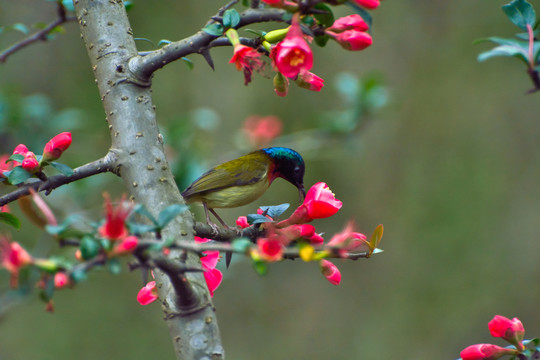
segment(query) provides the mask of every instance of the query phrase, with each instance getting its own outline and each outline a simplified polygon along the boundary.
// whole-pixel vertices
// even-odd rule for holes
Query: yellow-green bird
[[[291,149],[282,147],[271,147],[254,151],[241,157],[216,166],[202,175],[181,193],[187,203],[201,202],[204,206],[207,223],[213,225],[209,217],[208,210],[218,219],[223,226],[228,227],[213,209],[218,208],[232,208],[247,204],[259,198],[276,178],[281,177],[294,185],[298,188],[301,199],[305,198],[305,191],[303,181],[305,166],[303,159],[297,152]]]

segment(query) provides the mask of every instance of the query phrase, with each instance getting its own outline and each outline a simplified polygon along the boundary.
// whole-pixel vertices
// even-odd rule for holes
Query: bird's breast
[[[201,196],[200,197],[202,201],[206,203],[209,208],[229,208],[241,206],[250,203],[260,197],[269,188],[270,183],[266,177],[257,182],[249,185],[233,186],[215,191],[208,192]]]

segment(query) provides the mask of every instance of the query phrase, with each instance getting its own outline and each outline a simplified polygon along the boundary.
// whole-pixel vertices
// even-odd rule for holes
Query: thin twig
[[[0,63],[4,63],[9,56],[22,49],[36,42],[41,41],[47,41],[47,35],[55,28],[67,22],[75,21],[77,17],[73,16],[66,16],[65,9],[60,3],[58,11],[58,18],[50,23],[45,27],[39,31],[14,44],[2,52],[0,54]]]

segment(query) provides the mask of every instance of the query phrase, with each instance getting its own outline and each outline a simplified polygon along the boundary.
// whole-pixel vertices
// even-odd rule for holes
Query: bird
[[[304,160],[298,152],[289,148],[281,147],[269,147],[254,151],[238,158],[218,165],[200,176],[181,193],[187,204],[201,202],[204,208],[207,222],[217,232],[217,227],[210,220],[209,213],[210,211],[225,228],[229,228],[213,209],[218,208],[233,208],[248,204],[262,196],[274,180],[279,177],[284,179],[297,187],[301,202],[305,197],[305,192],[303,180],[305,169]]]

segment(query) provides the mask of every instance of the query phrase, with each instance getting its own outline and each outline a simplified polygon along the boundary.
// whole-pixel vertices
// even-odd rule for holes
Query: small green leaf
[[[223,15],[223,26],[227,28],[234,28],[239,24],[241,19],[239,14],[237,10],[233,9],[227,9]]]
[[[98,253],[100,249],[100,245],[99,244],[93,237],[89,236],[84,236],[81,241],[80,246],[81,254],[82,258],[86,260],[94,258]]]
[[[8,159],[6,162],[7,163],[11,161],[16,161],[20,163],[24,160],[24,155],[20,154],[12,154]]]
[[[317,20],[319,24],[325,27],[330,27],[333,25],[334,21],[334,16],[331,8],[327,5],[323,3],[319,3],[313,7],[315,8],[326,12],[322,14],[314,14],[315,19]]]
[[[157,226],[158,224],[157,220],[153,217],[153,216],[143,205],[139,204],[136,204],[133,213],[136,214],[146,217],[150,220]]]
[[[74,172],[73,171],[70,167],[64,164],[56,162],[52,162],[49,164],[61,173],[66,176],[72,176]]]
[[[252,244],[252,243],[249,239],[245,238],[234,239],[231,245],[233,250],[237,252],[245,253],[249,249]]]
[[[122,267],[120,263],[117,259],[114,258],[109,260],[107,265],[108,267],[108,269],[111,273],[116,275],[120,273],[122,269]]]
[[[272,206],[260,206],[259,208],[266,212],[266,214],[275,220],[289,208],[290,204],[289,203],[285,203],[283,204]]]
[[[72,272],[71,272],[70,276],[73,281],[77,283],[82,281],[86,280],[88,276],[87,275],[86,271],[82,268],[77,268]]]
[[[257,273],[258,274],[262,276],[266,274],[268,270],[267,265],[264,261],[258,260],[254,260],[252,263],[254,268]]]
[[[512,56],[522,60],[528,65],[528,49],[511,45],[503,45],[497,47],[493,49],[482,53],[478,55],[477,60],[481,62],[493,57],[500,56]]]
[[[18,166],[14,168],[13,169],[8,176],[8,182],[13,185],[16,185],[22,183],[33,175],[26,171],[20,166]]]
[[[217,37],[223,35],[224,29],[222,25],[218,23],[211,23],[207,25],[202,29],[202,30],[208,34]]]
[[[514,0],[509,3],[502,6],[503,13],[505,13],[512,23],[524,30],[528,30],[527,29],[526,25],[533,27],[536,21],[536,16],[534,8],[525,0]]]
[[[4,212],[0,212],[0,222],[2,222],[12,226],[13,227],[18,230],[21,228],[21,223],[19,219],[15,216],[10,213]]]
[[[171,221],[177,216],[181,213],[186,211],[188,207],[185,205],[178,204],[174,204],[169,206],[159,213],[157,221],[158,223],[159,228],[163,228]]]
[[[265,216],[257,214],[248,214],[247,216],[247,220],[250,225],[268,222],[272,222],[273,221]]]
[[[187,57],[183,57],[180,59],[182,59],[189,69],[189,70],[193,70],[194,66],[193,62],[189,59]]]
[[[128,221],[126,224],[131,234],[140,235],[151,232],[154,232],[158,227],[155,225],[151,225],[132,222]]]
[[[11,27],[14,30],[16,30],[26,35],[29,33],[28,27],[24,24],[20,23],[18,23],[11,25]]]
[[[55,226],[51,225],[45,225],[45,229],[50,235],[62,237],[67,237],[66,234],[70,227],[73,223],[80,222],[84,221],[83,217],[79,214],[75,214],[69,216],[65,218],[63,222]],[[69,231],[70,235],[68,236],[80,235],[80,231]]]

